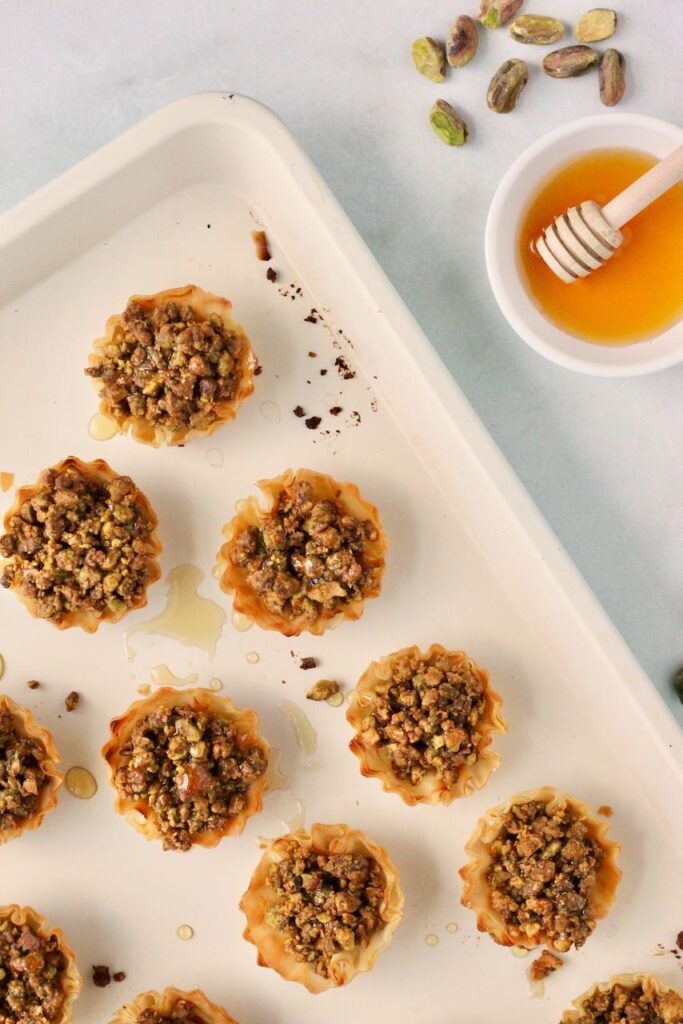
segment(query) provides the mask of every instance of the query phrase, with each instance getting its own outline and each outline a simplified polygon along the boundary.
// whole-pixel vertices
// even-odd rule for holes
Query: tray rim
[[[40,223],[147,152],[191,127],[238,124],[263,137],[297,174],[299,187],[315,197],[316,217],[351,264],[359,289],[372,296],[378,313],[392,333],[400,337],[413,356],[415,367],[453,428],[468,445],[497,496],[542,562],[546,574],[571,610],[579,626],[616,671],[641,717],[646,721],[663,756],[683,786],[683,734],[671,710],[622,637],[461,390],[315,166],[279,117],[262,103],[234,92],[195,93],[165,105],[0,215],[0,246],[7,248]]]

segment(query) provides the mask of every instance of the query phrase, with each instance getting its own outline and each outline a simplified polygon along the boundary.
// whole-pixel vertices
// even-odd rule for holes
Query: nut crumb
[[[40,684],[37,680],[33,679],[27,682],[27,687],[32,690],[39,688]]]
[[[342,356],[338,356],[335,360],[335,364],[341,377],[345,380],[349,380],[355,378],[356,374],[354,370],[350,367],[346,361]]]
[[[126,973],[123,971],[118,971],[113,974],[113,980],[116,982],[123,982],[126,978]]]
[[[538,958],[531,963],[529,970],[529,977],[532,982],[537,982],[542,980],[562,966],[564,961],[559,957],[545,949]]]
[[[272,267],[268,267],[266,273],[266,277],[269,282],[274,283],[277,281],[277,273]]]
[[[683,951],[683,930],[678,933],[676,942],[679,949]]]
[[[266,234],[264,230],[252,231],[251,236],[255,246],[257,259],[261,261],[268,261],[271,259],[271,255]]]
[[[79,693],[75,691],[71,691],[65,699],[65,706],[68,713],[75,710],[79,703],[80,699]]]
[[[312,416],[305,419],[305,424],[308,429],[314,430],[320,425],[321,421],[321,416]]]
[[[613,808],[608,805],[601,805],[598,809],[597,813],[602,816],[609,818],[613,815]]]
[[[309,656],[300,659],[300,668],[303,670],[308,670],[317,667],[318,663],[317,658]]]
[[[335,406],[329,409],[330,414],[334,416],[338,416],[343,410],[344,409],[340,406]]]
[[[111,982],[110,968],[106,965],[92,965],[92,978],[94,986],[101,988],[107,987]]]
[[[339,693],[340,689],[339,685],[335,680],[321,679],[309,689],[306,695],[307,699],[315,701],[323,701],[327,700],[335,694]]]
[[[260,364],[255,367],[253,374],[255,376],[259,376],[263,372],[263,368]]]
[[[297,405],[293,411],[294,415],[300,418],[305,417],[305,410],[301,405]]]
[[[324,368],[320,370],[320,374],[321,376],[325,376],[327,374],[328,370]]]

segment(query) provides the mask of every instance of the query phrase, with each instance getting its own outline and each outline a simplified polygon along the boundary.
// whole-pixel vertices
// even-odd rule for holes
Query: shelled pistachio
[[[618,21],[616,12],[610,9],[602,8],[596,8],[588,11],[580,17],[575,29],[576,38],[581,43],[588,43],[601,41],[610,38],[616,31]]]
[[[502,26],[512,18],[522,6],[523,0],[480,0],[480,6],[478,18],[481,24],[488,28],[496,28]]]
[[[430,37],[421,37],[412,44],[412,55],[417,71],[433,82],[440,83],[445,80],[445,67],[446,59],[443,47]]]
[[[599,89],[601,102],[608,107],[618,104],[624,95],[625,88],[624,57],[618,50],[609,48],[603,53],[598,67],[599,79]]]
[[[497,113],[509,113],[514,109],[521,93],[528,81],[528,67],[524,61],[516,59],[511,59],[504,62],[495,73],[490,82],[487,93],[487,102],[490,109]]]
[[[516,41],[521,43],[539,45],[548,45],[559,41],[564,35],[564,25],[556,18],[539,15],[528,14],[518,16],[510,23],[509,32],[511,37]]]
[[[449,65],[454,68],[460,68],[464,66],[475,56],[478,46],[478,31],[475,23],[471,17],[464,15],[459,17],[454,21],[448,36],[446,48],[446,56]]]
[[[558,78],[576,77],[582,75],[591,69],[599,60],[599,53],[591,47],[584,45],[572,45],[553,51],[543,59],[543,71],[551,77]]]
[[[430,113],[430,122],[434,131],[443,142],[450,146],[463,146],[467,141],[469,133],[465,121],[461,118],[450,104],[440,99],[435,102]]]

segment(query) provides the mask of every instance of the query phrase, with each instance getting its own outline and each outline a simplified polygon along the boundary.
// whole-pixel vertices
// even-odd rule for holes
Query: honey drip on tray
[[[289,718],[299,747],[306,756],[312,755],[317,750],[317,736],[315,730],[306,716],[299,706],[290,700],[284,700],[279,703],[279,710]]]
[[[91,417],[88,427],[88,432],[93,439],[99,441],[106,441],[114,437],[117,432],[117,423],[111,418],[101,413],[97,413]]]
[[[4,493],[8,491],[12,485],[14,481],[15,477],[14,473],[1,471],[0,474],[0,490]]]
[[[65,776],[65,785],[69,792],[76,798],[85,800],[90,799],[94,796],[97,791],[97,784],[95,779],[88,769],[78,766],[74,766],[68,770]]]
[[[166,664],[161,664],[151,668],[150,672],[154,683],[159,686],[175,686],[177,687],[194,685],[198,679],[198,673],[192,673],[185,677],[176,676]]]
[[[289,785],[289,779],[280,769],[281,753],[279,749],[271,747],[269,753],[267,776],[267,784],[266,791],[270,792],[287,789]]]

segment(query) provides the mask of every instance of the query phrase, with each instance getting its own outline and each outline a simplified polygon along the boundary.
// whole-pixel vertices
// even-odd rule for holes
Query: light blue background
[[[3,48],[0,64],[0,208],[5,210],[160,106],[191,92],[216,89],[246,93],[275,109],[307,150],[651,678],[683,722],[683,711],[669,687],[672,671],[683,663],[683,367],[640,379],[609,381],[578,376],[549,364],[519,341],[501,317],[486,283],[482,230],[496,183],[510,162],[545,130],[580,115],[602,112],[595,75],[561,82],[548,79],[537,69],[545,49],[515,45],[504,30],[484,32],[477,59],[438,87],[416,75],[409,56],[412,39],[425,33],[442,39],[455,14],[476,10],[476,2],[393,0],[107,0],[0,0]],[[681,121],[683,8],[680,0],[614,1],[622,20],[614,45],[623,50],[628,62],[628,92],[620,108]],[[518,55],[532,64],[529,84],[515,113],[503,118],[488,111],[484,99],[488,80],[500,61]],[[472,139],[462,151],[440,145],[427,124],[428,109],[438,95],[454,103],[472,126]],[[558,16],[571,25],[589,0],[528,0],[527,9]]]

